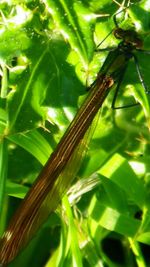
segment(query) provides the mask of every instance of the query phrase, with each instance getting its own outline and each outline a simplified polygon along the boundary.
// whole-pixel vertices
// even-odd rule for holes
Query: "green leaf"
[[[109,178],[114,182],[127,193],[131,200],[135,203],[142,207],[145,201],[145,190],[144,186],[142,182],[135,174],[125,158],[121,157],[119,154],[115,154],[104,166],[104,167],[101,168],[100,173]]]
[[[120,212],[124,213],[128,213],[128,203],[127,201],[125,192],[113,181],[101,175],[99,175],[99,177],[101,184],[99,191],[97,195],[99,202],[114,209],[118,210]]]
[[[138,241],[148,245],[150,245],[150,232],[146,232],[141,234],[140,234],[137,239]]]
[[[23,199],[28,191],[28,188],[22,185],[16,184],[9,181],[8,181],[6,185],[6,191],[9,196],[12,196],[18,198]]]
[[[48,158],[52,151],[49,144],[46,140],[37,130],[35,130],[28,132],[10,136],[8,139],[18,145],[23,148],[30,153],[43,165],[45,164]]]
[[[90,60],[93,53],[93,49],[92,33],[94,18],[94,14],[90,13],[88,9],[86,9],[84,5],[81,4],[81,2],[73,1],[70,7],[70,1],[68,0],[65,1],[63,0],[54,1],[48,0],[43,1],[48,5],[48,10],[52,16],[58,28],[61,32],[66,40],[70,43],[71,47],[77,51],[86,66],[87,63],[89,58]]]
[[[116,210],[103,205],[95,198],[93,198],[91,204],[89,208],[89,213],[91,217],[91,221],[92,220],[96,221],[97,225],[99,225],[105,228],[110,231],[114,231],[118,233],[122,234],[129,237],[134,237],[137,233],[139,229],[140,225],[140,221],[122,213],[120,213]]]

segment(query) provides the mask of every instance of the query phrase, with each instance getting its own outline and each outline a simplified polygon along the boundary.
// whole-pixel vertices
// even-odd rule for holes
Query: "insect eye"
[[[118,39],[123,39],[124,37],[124,31],[120,28],[118,28],[114,30],[114,36]]]

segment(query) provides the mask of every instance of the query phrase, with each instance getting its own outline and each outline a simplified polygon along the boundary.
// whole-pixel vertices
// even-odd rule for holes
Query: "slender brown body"
[[[70,126],[62,138],[55,150],[51,155],[46,164],[39,175],[37,179],[23,201],[15,214],[12,219],[9,225],[7,230],[1,240],[0,247],[0,264],[6,264],[14,259],[22,247],[24,247],[32,237],[41,223],[41,221],[44,221],[47,217],[57,206],[63,195],[66,191],[68,187],[68,184],[65,185],[65,188],[61,188],[57,183],[57,179],[66,166],[72,155],[75,149],[81,140],[84,136],[92,121],[105,99],[111,88],[113,84],[113,79],[109,77],[99,74],[97,80],[90,89],[90,92],[74,119]],[[40,214],[41,208],[40,210],[41,206],[44,206],[44,201],[46,204],[47,197],[51,200],[48,213],[44,214],[44,210]],[[54,195],[56,198],[52,199]]]

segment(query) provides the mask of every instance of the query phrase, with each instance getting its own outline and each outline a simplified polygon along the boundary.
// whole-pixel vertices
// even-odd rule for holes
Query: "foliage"
[[[1,219],[0,228],[1,234],[16,207],[26,193],[49,156],[56,146],[81,104],[86,93],[85,86],[91,84],[104,61],[108,52],[95,53],[95,48],[108,34],[114,27],[113,14],[122,9],[121,5],[130,6],[127,12],[130,18],[122,12],[119,17],[119,23],[125,28],[134,26],[144,42],[144,49],[149,49],[150,45],[149,25],[150,21],[148,1],[137,1],[127,2],[103,0],[94,1],[41,0],[2,0],[0,4],[0,67],[1,86],[0,109],[0,203]],[[121,85],[121,96],[117,99],[122,106],[137,100],[141,104],[131,108],[115,110],[110,109],[113,96],[113,91],[103,105],[95,130],[86,155],[74,184],[62,201],[62,206],[58,208],[57,213],[53,213],[29,245],[10,266],[66,266],[114,266],[150,266],[143,247],[150,244],[150,206],[149,201],[150,143],[149,130],[150,126],[149,97],[144,91],[138,78],[134,62],[131,61]],[[150,89],[149,60],[150,55],[138,52],[138,59],[145,83]],[[116,46],[118,42],[112,34],[103,42],[101,47]],[[125,19],[121,18],[125,15]]]

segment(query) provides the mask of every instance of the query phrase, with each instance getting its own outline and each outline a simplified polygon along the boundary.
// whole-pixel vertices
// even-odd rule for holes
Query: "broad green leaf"
[[[115,209],[110,208],[101,204],[96,198],[93,198],[91,204],[89,208],[89,213],[91,217],[91,221],[92,220],[96,221],[97,225],[99,225],[105,228],[110,231],[114,231],[118,233],[122,234],[126,236],[133,237],[136,235],[139,229],[141,222],[140,224],[140,220],[135,219],[129,216],[119,212]]]
[[[119,211],[120,212],[124,213],[128,213],[128,204],[124,190],[119,187],[115,182],[101,175],[102,176],[99,176],[101,186],[100,184],[100,186],[99,193],[98,191],[97,197],[100,203],[110,207]]]
[[[137,237],[137,239],[138,241],[148,245],[150,245],[150,232],[146,232],[141,234]]]
[[[116,154],[101,168],[100,173],[109,178],[113,181],[126,192],[132,201],[140,206],[142,206],[144,204],[145,198],[145,189],[143,184],[141,180],[137,177],[128,163],[126,159],[117,154]]]
[[[75,49],[79,54],[85,65],[88,63],[88,59],[92,56],[93,52],[92,31],[93,26],[94,14],[90,13],[88,9],[86,9],[84,5],[81,4],[81,2],[73,1],[72,2],[70,7],[70,2],[69,0],[63,1],[65,0],[50,1],[52,0],[46,0],[44,1],[48,6],[48,10],[52,16],[58,28],[61,32],[66,40],[69,42],[73,49]]]
[[[9,181],[6,183],[6,191],[9,196],[11,196],[23,199],[28,191],[28,188],[22,185],[16,184]]]
[[[36,130],[25,133],[22,133],[15,135],[10,136],[9,139],[11,141],[23,148],[30,153],[43,165],[45,164],[48,158],[52,151],[52,150],[49,144],[43,136]]]

